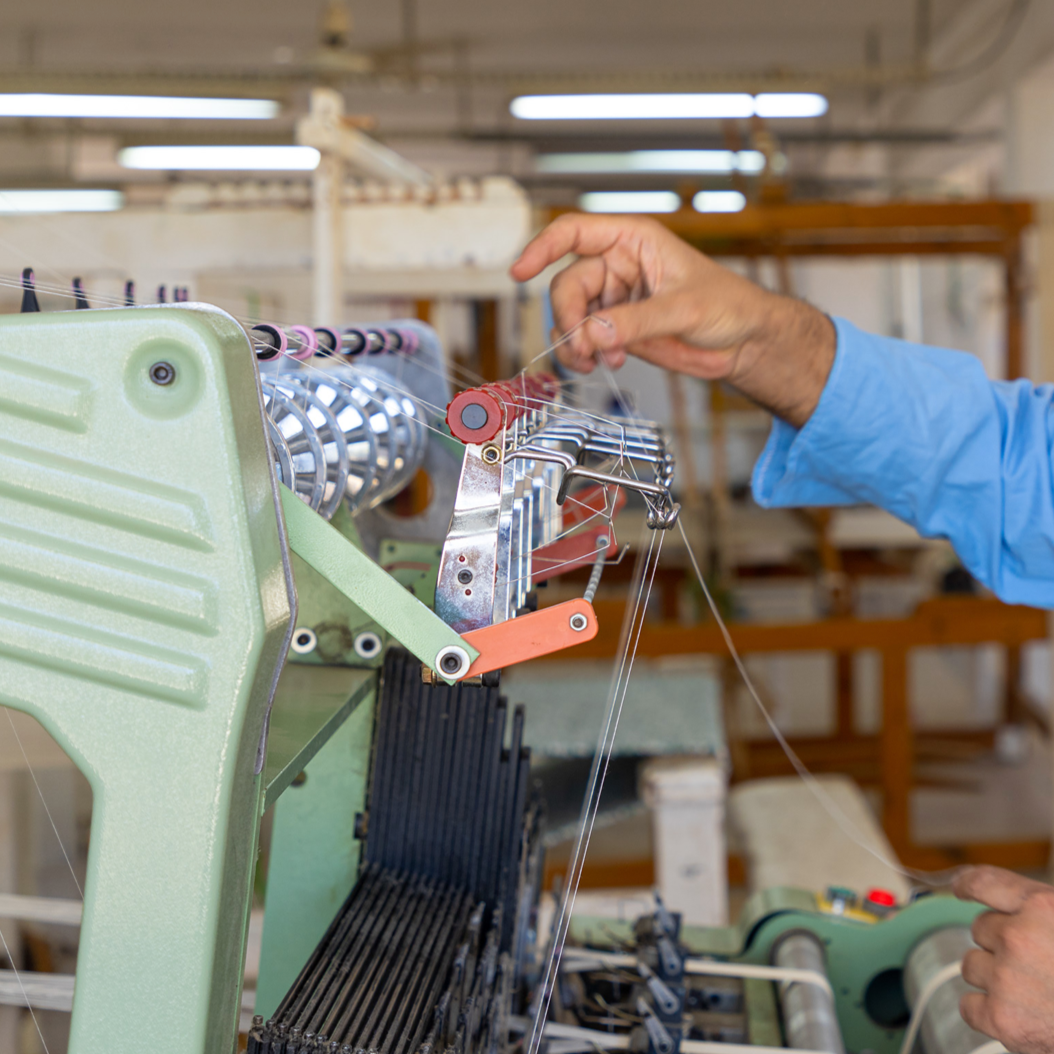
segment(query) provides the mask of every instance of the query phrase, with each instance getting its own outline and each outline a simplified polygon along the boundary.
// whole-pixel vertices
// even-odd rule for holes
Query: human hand
[[[551,291],[556,337],[574,331],[556,353],[569,368],[590,373],[598,359],[617,369],[630,353],[669,369],[707,379],[723,379],[795,425],[803,424],[817,404],[834,358],[834,335],[830,320],[808,304],[769,292],[696,251],[655,220],[637,217],[567,214],[554,221],[527,246],[510,271],[515,280],[526,281],[571,252],[580,257],[553,278]]]
[[[1054,887],[999,868],[983,865],[966,870],[956,878],[952,888],[959,898],[977,901],[992,909],[976,917],[971,932],[979,948],[969,951],[964,958],[962,974],[965,982],[982,991],[968,993],[960,1000],[960,1012],[969,1026],[1000,1041],[1007,1049],[1018,1054],[1054,1054]]]

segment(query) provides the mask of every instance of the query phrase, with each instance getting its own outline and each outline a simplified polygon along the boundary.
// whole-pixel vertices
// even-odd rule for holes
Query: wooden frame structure
[[[676,212],[653,216],[689,243],[712,256],[754,258],[897,256],[974,255],[1001,259],[1005,269],[1007,377],[1022,376],[1024,336],[1022,270],[1022,237],[1035,218],[1030,202],[992,199],[976,201],[895,202],[878,204],[842,203],[753,203],[737,213],[701,214],[687,206]],[[551,218],[571,209],[550,210]]]
[[[883,827],[902,861],[912,867],[938,869],[969,862],[993,862],[1004,866],[1045,867],[1050,851],[1050,841],[960,846],[953,849],[921,846],[913,841],[910,820],[910,791],[915,784],[914,767],[919,748],[948,737],[944,731],[922,736],[915,734],[910,721],[908,656],[912,648],[996,644],[1014,648],[1049,636],[1047,613],[1031,608],[1007,605],[991,598],[945,597],[924,602],[910,617],[899,619],[832,618],[811,622],[783,624],[733,624],[729,627],[741,655],[784,653],[827,652],[849,656],[866,648],[879,651],[882,661],[882,725],[878,736],[861,735],[851,728],[833,736],[791,740],[791,745],[808,766],[818,771],[846,771],[863,776],[866,783],[876,776],[883,793]],[[666,621],[643,624],[637,654],[650,657],[693,654],[727,658],[727,648],[716,623],[688,626]],[[618,653],[619,604],[596,602],[600,631],[595,639],[575,648],[575,658],[608,658]],[[754,743],[748,765],[766,775],[793,771],[775,742]]]
[[[902,861],[916,867],[940,868],[963,862],[989,862],[1018,867],[1044,867],[1049,861],[1050,841],[960,846],[953,850],[916,845],[911,836],[909,809],[917,754],[948,734],[916,734],[911,726],[908,702],[908,653],[914,647],[995,643],[1007,647],[1007,710],[1015,711],[1021,644],[1049,636],[1046,613],[975,598],[948,598],[927,602],[908,618],[863,620],[844,613],[821,621],[788,625],[741,625],[732,627],[737,646],[743,654],[815,651],[833,652],[836,657],[837,731],[832,735],[792,743],[809,766],[821,771],[847,771],[868,781],[876,776],[883,793],[883,825]],[[1031,202],[1009,200],[894,202],[880,204],[761,202],[731,214],[700,214],[689,207],[687,194],[685,207],[674,213],[653,217],[691,244],[713,257],[774,258],[787,293],[791,290],[786,264],[791,258],[888,256],[978,256],[1000,261],[1004,269],[1006,376],[1014,379],[1024,373],[1023,237],[1035,217]],[[878,736],[860,736],[852,726],[852,653],[865,648],[879,649],[883,662],[882,728]],[[639,646],[640,655],[701,654],[728,655],[723,640],[713,624],[687,627],[668,621],[644,627]],[[747,743],[748,769],[757,775],[791,771],[775,743]],[[824,510],[813,510],[821,562],[826,571],[840,571],[840,556],[826,538]],[[602,616],[600,636],[576,652],[583,657],[614,654],[616,644],[602,628],[619,622]],[[710,408],[720,417],[725,402],[716,387]],[[991,743],[991,731],[971,736]],[[959,731],[953,738],[971,739]]]

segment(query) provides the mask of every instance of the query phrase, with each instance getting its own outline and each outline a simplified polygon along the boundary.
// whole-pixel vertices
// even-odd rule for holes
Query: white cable
[[[997,1040],[992,1040],[978,1046],[970,1054],[1007,1054],[1007,1050],[1003,1044]]]
[[[912,1054],[913,1049],[929,1003],[935,994],[948,982],[962,975],[962,961],[957,961],[945,965],[933,975],[919,993],[903,1038],[899,1054]],[[997,1040],[990,1040],[974,1049],[970,1054],[1007,1054],[1005,1046]]]
[[[924,1016],[931,998],[947,982],[961,975],[962,967],[961,961],[956,961],[945,965],[935,973],[923,987],[917,998],[901,1044],[900,1054],[911,1054]]]
[[[696,957],[687,957],[684,964],[685,973],[699,976],[724,976],[738,978],[751,978],[780,982],[812,984],[822,989],[834,999],[834,991],[826,974],[812,970],[710,960]],[[635,969],[638,961],[636,956],[626,953],[615,953],[576,948],[565,951],[562,968],[576,972],[590,969],[589,964],[596,963],[601,967]]]
[[[580,1050],[591,1051],[596,1049],[625,1050],[630,1048],[630,1037],[627,1033],[615,1034],[548,1021],[544,1030],[546,1036],[558,1040],[581,1040],[583,1044]],[[681,1040],[680,1047],[681,1054],[787,1054],[787,1048],[769,1046],[693,1040]],[[524,1032],[530,1025],[529,1018],[513,1016],[509,1020],[510,1032]],[[830,1054],[825,1052],[801,1050],[794,1054]],[[570,1048],[562,1048],[569,1054]]]

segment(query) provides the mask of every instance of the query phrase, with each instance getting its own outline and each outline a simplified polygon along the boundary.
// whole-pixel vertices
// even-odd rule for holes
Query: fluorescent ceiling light
[[[522,96],[512,100],[510,111],[516,118],[533,120],[669,119],[722,118],[743,118],[753,116],[753,98],[748,94],[649,94],[546,95]]]
[[[118,162],[125,168],[159,170],[235,170],[308,171],[316,168],[320,159],[320,152],[313,147],[292,145],[239,145],[219,146],[204,145],[200,146],[149,146],[129,147],[119,151]]]
[[[278,116],[280,105],[273,100],[255,99],[178,97],[26,93],[22,94],[0,93],[0,117],[57,118],[208,119],[233,119],[248,120],[269,119]]]
[[[815,117],[827,112],[827,101],[824,96],[811,93],[765,93],[755,97],[746,93],[681,93],[675,94],[646,93],[630,94],[531,95],[514,98],[510,105],[511,115],[524,120],[610,120],[671,119],[733,119],[755,116],[776,118],[791,117]]]
[[[827,99],[822,95],[813,93],[768,93],[755,96],[755,114],[762,118],[808,118],[821,116],[827,112],[828,106]]]
[[[536,170],[545,173],[628,173],[641,172],[730,173],[736,171],[747,173],[758,173],[765,168],[765,157],[760,151],[748,150],[736,152],[725,150],[639,150],[634,151],[603,153],[557,153],[540,155],[536,160]]]
[[[0,190],[0,214],[75,212],[102,212],[119,210],[123,205],[123,194],[115,190],[83,189],[16,189],[12,190]]]
[[[618,192],[591,192],[581,195],[579,202],[581,208],[587,212],[606,213],[667,213],[677,211],[681,205],[681,200],[678,194],[672,191],[620,191]]]
[[[696,211],[703,213],[734,213],[742,210],[746,204],[746,199],[742,193],[732,190],[718,190],[714,191],[699,191],[693,198],[693,206]]]

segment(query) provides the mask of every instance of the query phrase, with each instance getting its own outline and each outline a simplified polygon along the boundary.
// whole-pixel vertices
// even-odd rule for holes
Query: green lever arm
[[[461,677],[479,653],[425,605],[282,484],[278,484],[291,549],[372,619],[444,680],[451,681],[449,666],[444,673],[440,661],[445,657],[450,664],[452,649],[459,649],[465,657],[461,668],[456,671]]]

